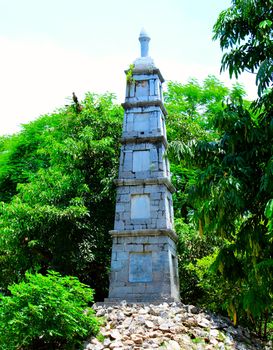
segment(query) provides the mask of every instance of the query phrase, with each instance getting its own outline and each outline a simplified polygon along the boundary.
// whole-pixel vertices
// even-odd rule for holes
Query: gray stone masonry
[[[162,91],[162,84],[164,80],[159,70],[148,55],[150,37],[142,30],[140,37],[142,56],[135,61],[131,80],[127,81],[125,102],[122,107],[125,109],[119,170],[119,176],[116,181],[117,189],[114,231],[109,231],[113,238],[109,295],[105,301],[111,302],[125,300],[132,302],[139,302],[150,301],[157,302],[166,300],[179,301],[179,285],[176,247],[175,242],[177,238],[174,229],[174,220],[172,198],[172,194],[175,190],[170,181],[170,171],[169,164],[166,154],[167,142],[165,122],[165,117],[167,113],[163,104]]]
[[[137,179],[142,178],[151,178],[166,177],[170,178],[170,174],[169,163],[166,157],[164,157],[165,151],[165,146],[160,140],[157,142],[133,143],[123,144],[121,148],[120,161],[119,174],[119,178],[133,178]]]
[[[174,241],[169,236],[140,236],[136,237],[114,237],[113,241],[111,265],[111,281],[109,293],[109,300],[116,299],[139,302],[143,301],[162,300],[172,300],[174,301],[179,299],[177,267],[176,250]]]
[[[119,231],[124,230],[153,229],[173,229],[173,214],[172,197],[170,192],[165,185],[143,185],[141,186],[121,186],[117,188],[115,224],[114,229]],[[145,218],[145,213],[142,213],[141,208],[139,208],[139,216],[133,216],[134,213],[138,208],[137,200],[143,198],[140,196],[146,196],[147,201],[150,212]]]

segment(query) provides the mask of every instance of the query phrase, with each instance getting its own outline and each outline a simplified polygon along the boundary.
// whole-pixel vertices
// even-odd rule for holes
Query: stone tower
[[[170,181],[169,161],[164,156],[167,144],[165,122],[166,110],[163,105],[162,94],[162,84],[164,80],[158,68],[156,68],[153,61],[148,55],[150,39],[146,32],[142,29],[139,39],[141,46],[141,57],[135,60],[133,68],[127,76],[126,97],[123,106],[125,111],[123,128],[119,170],[119,177],[116,181],[117,191],[115,221],[114,230],[109,232],[113,238],[109,298],[105,301],[116,301],[125,300],[129,302],[162,301],[179,301],[179,287],[176,248],[175,242],[177,237],[173,229],[173,215],[172,194],[175,190]]]

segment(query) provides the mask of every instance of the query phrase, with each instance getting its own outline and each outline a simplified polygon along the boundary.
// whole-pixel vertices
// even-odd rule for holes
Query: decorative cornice
[[[176,190],[174,186],[172,184],[170,180],[166,177],[162,177],[160,178],[156,178],[136,179],[118,179],[114,180],[114,182],[116,185],[117,186],[138,186],[157,185],[165,185],[171,193],[174,193]]]
[[[166,236],[171,238],[172,240],[177,241],[178,237],[174,230],[170,229],[141,229],[139,230],[121,230],[123,231],[117,230],[113,230],[109,231],[110,235],[113,237],[126,237],[153,236]]]
[[[165,81],[159,69],[155,67],[153,68],[148,69],[146,68],[139,68],[135,67],[132,72],[134,76],[135,75],[157,75],[162,83]],[[129,69],[128,69],[124,71],[126,75],[129,71]]]
[[[158,136],[148,136],[126,137],[122,137],[121,139],[121,143],[124,144],[128,144],[133,143],[137,144],[142,143],[162,143],[166,149],[168,144],[164,135],[160,135]]]
[[[145,107],[157,106],[160,107],[165,117],[167,115],[167,111],[163,104],[164,103],[160,100],[152,100],[150,101],[143,101],[129,102],[125,102],[121,104],[124,109],[127,110],[132,108]]]

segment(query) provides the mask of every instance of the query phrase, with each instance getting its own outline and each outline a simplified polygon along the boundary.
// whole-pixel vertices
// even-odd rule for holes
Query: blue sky
[[[150,54],[166,80],[174,80],[184,83],[192,76],[202,81],[208,74],[219,75],[221,54],[219,43],[212,41],[212,28],[219,13],[230,5],[231,0],[143,0],[133,1],[125,0],[73,0],[0,0],[0,92],[1,100],[0,123],[0,135],[18,131],[21,123],[25,123],[66,104],[73,91],[81,99],[87,91],[102,93],[108,91],[115,93],[119,102],[124,101],[125,79],[124,71],[139,55],[139,47],[138,36],[141,28],[145,27],[151,38],[150,47]],[[244,83],[250,99],[256,98],[255,77],[250,74],[244,74],[238,81]],[[226,73],[219,77],[226,85],[232,86]]]

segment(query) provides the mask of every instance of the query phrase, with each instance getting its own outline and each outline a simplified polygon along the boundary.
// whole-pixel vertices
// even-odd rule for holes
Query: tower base
[[[179,282],[176,249],[174,240],[175,234],[172,230],[139,230],[138,232],[134,231],[130,231],[122,232],[122,236],[118,233],[121,231],[111,231],[113,238],[110,284],[109,291],[109,298],[105,299],[105,302],[118,302],[125,300],[132,303],[136,302],[168,302],[179,301]]]

